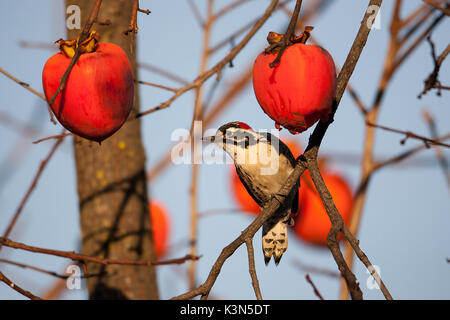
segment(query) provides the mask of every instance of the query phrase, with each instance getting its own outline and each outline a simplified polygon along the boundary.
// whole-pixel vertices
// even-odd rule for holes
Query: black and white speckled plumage
[[[216,142],[233,158],[238,175],[245,188],[259,206],[263,208],[268,204],[271,199],[280,189],[295,167],[295,159],[288,147],[275,136],[267,132],[263,133],[256,133],[247,125],[240,122],[232,122],[226,124],[219,128],[216,135]],[[289,213],[296,214],[298,210],[298,186],[288,197],[288,205],[279,209],[263,226],[263,239],[262,244],[266,265],[270,260],[273,255],[276,265],[287,248],[287,226],[293,222]],[[266,146],[269,153],[274,152],[279,156],[272,158],[269,167],[276,164],[277,170],[272,174],[263,174],[261,168],[264,168],[264,164],[259,161],[260,146]],[[249,154],[257,154],[258,162],[253,163],[247,159]],[[247,161],[242,162],[238,161],[240,155]]]

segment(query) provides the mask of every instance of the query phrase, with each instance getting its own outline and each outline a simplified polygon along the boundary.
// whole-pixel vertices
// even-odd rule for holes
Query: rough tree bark
[[[122,259],[155,259],[148,205],[145,170],[145,151],[142,144],[140,120],[128,121],[118,132],[100,144],[77,138],[74,143],[79,200],[82,241],[82,250],[84,254],[105,258]],[[100,277],[90,277],[87,281],[87,287],[91,299],[158,299],[155,267],[129,266],[102,266],[98,264],[87,264],[88,273],[100,273]],[[131,35],[127,36],[122,33],[128,28],[131,18],[133,1],[125,0],[103,0],[98,18],[98,22],[110,20],[111,24],[107,26],[94,24],[93,28],[101,33],[100,42],[111,42],[118,45],[126,52],[136,74],[136,50],[130,46]],[[81,27],[83,27],[90,14],[94,1],[84,0],[66,0],[67,5],[75,4],[81,8]],[[139,110],[138,90],[136,86],[133,109],[129,117],[133,119]],[[75,39],[79,34],[80,30],[68,30],[68,39]]]

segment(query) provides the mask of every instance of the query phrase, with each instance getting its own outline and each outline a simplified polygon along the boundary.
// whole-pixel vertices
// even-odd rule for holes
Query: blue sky
[[[450,256],[450,206],[448,186],[432,150],[426,150],[401,165],[384,169],[376,174],[371,182],[359,234],[361,247],[375,265],[380,267],[382,277],[395,299],[450,299],[450,266],[445,259]],[[49,123],[45,104],[36,97],[0,74],[0,111],[40,131],[23,137],[2,122],[0,126],[0,229],[5,228],[29,185],[41,161],[51,148],[51,142],[34,145],[30,141],[60,132],[60,127]],[[79,227],[75,172],[71,142],[67,138],[47,167],[11,235],[11,239],[33,245],[63,250],[79,250]],[[52,54],[50,50],[21,48],[19,41],[51,42],[65,36],[64,25],[65,17],[64,2],[57,0],[0,1],[0,30],[3,43],[0,53],[0,66],[42,93],[41,74],[44,63]],[[200,62],[201,44],[200,28],[185,0],[155,1],[141,0],[141,7],[151,9],[152,15],[139,15],[138,60],[156,65],[189,80],[196,78]],[[422,43],[393,78],[382,107],[379,119],[380,124],[429,136],[428,128],[422,116],[422,110],[427,107],[435,117],[441,134],[448,133],[449,99],[447,91],[440,98],[431,92],[420,100],[416,98],[433,66],[428,43]],[[308,246],[291,236],[289,248],[278,268],[271,264],[265,268],[259,247],[260,235],[259,231],[254,239],[256,265],[263,297],[267,299],[315,299],[312,289],[304,278],[305,272],[295,267],[295,261],[329,270],[338,271],[329,251]],[[170,258],[186,254],[189,226],[189,190],[191,169],[188,164],[169,167],[149,188],[151,195],[169,208],[173,223]],[[355,36],[368,1],[335,1],[312,23],[315,27],[313,34],[331,54],[338,65],[342,66]],[[151,168],[165,154],[172,143],[171,134],[175,129],[190,127],[194,95],[187,92],[169,108],[144,117],[142,121],[144,141],[148,159],[147,168]],[[219,214],[201,219],[199,223],[199,253],[203,254],[198,264],[197,282],[202,284],[222,248],[233,240],[251,221],[251,216],[241,213]],[[382,69],[388,41],[389,26],[394,0],[385,0],[381,9],[381,28],[372,32],[351,81],[365,103],[372,102]],[[364,121],[351,99],[345,94],[335,118],[322,143],[321,153],[332,154],[338,152],[361,155],[364,136]],[[229,171],[226,165],[202,165],[200,169],[199,190],[199,211],[237,207],[230,194]],[[210,295],[218,298],[254,299],[248,270],[246,249],[242,246],[225,264]],[[247,68],[266,45],[266,36],[269,31],[283,32],[289,20],[283,12],[276,12],[266,23],[233,62],[235,67],[225,69],[212,103],[224,93],[231,80]],[[246,122],[256,129],[273,129],[273,122],[260,110],[250,85],[211,127],[217,128],[224,123],[235,120]],[[216,44],[241,26],[264,12],[269,1],[253,0],[219,21],[212,30],[212,45]],[[52,277],[0,263],[0,270],[20,285],[40,296],[56,280]],[[187,290],[186,265],[158,267],[158,276],[161,298],[169,298]],[[69,261],[58,258],[3,248],[0,257],[31,264],[61,273]],[[411,139],[401,146],[401,135],[380,131],[376,135],[375,156],[386,158],[421,144]],[[140,87],[141,110],[152,108],[170,97],[171,93],[148,87]],[[310,274],[325,299],[337,299],[341,283],[332,278]],[[331,160],[331,167],[344,175],[355,189],[360,173],[360,165]],[[368,275],[364,266],[358,260],[355,264],[355,272],[366,299],[383,299],[381,292],[366,287]],[[448,43],[449,22],[447,18],[432,34],[439,53]],[[178,84],[144,70],[139,70],[139,79],[174,86]],[[22,299],[20,295],[4,285],[0,285],[0,299]],[[87,297],[83,282],[81,290],[66,291],[64,299],[83,299]],[[446,62],[440,70],[442,84],[450,84],[450,64]],[[423,2],[418,0],[404,1],[403,13],[407,14]],[[230,47],[225,47],[214,55],[208,65],[212,66],[226,54]],[[306,146],[310,130],[294,138]],[[204,15],[206,0],[195,0]],[[224,7],[229,1],[216,0],[216,8]],[[207,90],[215,82],[212,77],[206,84]],[[304,6],[310,5],[313,0],[304,0]],[[450,152],[444,149],[447,159]]]

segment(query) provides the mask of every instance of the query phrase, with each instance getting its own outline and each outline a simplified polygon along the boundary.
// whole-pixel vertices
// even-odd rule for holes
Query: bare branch
[[[74,251],[65,251],[42,248],[31,246],[21,243],[10,240],[4,237],[0,237],[0,244],[7,247],[38,253],[56,256],[70,259],[74,261],[87,262],[92,262],[104,265],[124,265],[147,266],[154,266],[176,264],[181,264],[187,261],[192,260],[198,260],[201,256],[195,256],[187,255],[183,257],[171,259],[154,261],[146,260],[138,260],[116,259],[103,259],[95,257],[82,254],[75,253]]]
[[[223,16],[227,13],[239,6],[246,3],[250,1],[251,0],[235,0],[224,7],[214,15],[213,20],[216,20]]]
[[[272,63],[270,63],[270,67],[273,68],[280,62],[282,55],[287,47],[292,44],[291,40],[295,33],[295,28],[297,24],[298,17],[301,9],[302,4],[302,0],[297,0],[296,3],[290,22],[286,31],[284,35],[282,43],[279,49],[278,55]]]
[[[422,144],[417,147],[412,149],[405,152],[403,152],[398,155],[382,161],[374,162],[371,171],[374,172],[380,169],[390,165],[395,164],[402,161],[416,153],[427,148],[425,144]],[[440,141],[444,141],[450,139],[450,134],[448,134],[443,136],[435,139],[433,140]]]
[[[197,255],[198,218],[198,210],[197,206],[198,192],[198,172],[199,170],[197,161],[195,160],[191,167],[191,182],[189,192],[189,200],[190,206],[189,210],[190,218],[190,234],[189,239],[190,255]],[[199,75],[205,72],[209,59],[208,49],[210,41],[211,31],[213,23],[213,14],[214,0],[208,0],[206,19],[206,21],[203,25],[203,30],[202,51],[199,71]],[[196,89],[195,99],[192,119],[190,131],[191,143],[194,143],[194,125],[196,121],[202,120],[203,110],[203,85],[199,85]],[[196,265],[195,261],[190,261],[188,273],[189,281],[189,285],[190,291],[196,287]],[[194,151],[194,160],[199,155]]]
[[[442,148],[438,147],[439,146],[434,146],[434,150],[437,158],[442,169],[448,185],[450,191],[450,175],[449,164],[443,152]],[[429,111],[425,109],[423,112],[423,116],[428,125],[433,140],[437,140],[438,138],[438,132],[436,123],[433,117]]]
[[[54,139],[59,139],[63,137],[70,136],[74,135],[74,134],[70,132],[66,132],[61,134],[50,136],[36,140],[31,143],[36,144],[38,144],[44,141],[46,141]]]
[[[450,16],[450,11],[448,3],[447,6],[445,8],[440,6],[440,5],[433,0],[422,0],[434,8],[440,11],[445,14],[445,15]]]
[[[21,81],[13,76],[5,70],[2,68],[0,68],[0,72],[2,73],[9,78],[20,85],[27,90],[31,92],[37,96],[45,101],[47,101],[46,100],[45,96],[41,93],[32,88],[31,88],[29,84],[22,81]],[[49,116],[50,114],[50,119],[53,124],[57,124],[54,118],[53,113],[48,105]]]
[[[162,89],[173,92],[177,92],[177,89],[176,89],[162,85],[150,82],[139,80],[135,80],[135,82],[141,84],[150,86]]]
[[[1,259],[0,257],[0,263],[4,263],[16,266],[24,269],[28,269],[36,271],[45,274],[61,279],[67,279],[70,277],[69,276],[52,271],[50,271],[37,267],[23,263],[18,262],[6,259]],[[81,278],[87,278],[84,274]],[[96,275],[89,275],[92,276],[98,276]]]
[[[262,300],[262,297],[256,272],[254,257],[254,250],[253,246],[252,239],[247,239],[245,242],[246,244],[248,256],[249,266],[249,272],[252,280],[252,284],[257,300]]]
[[[17,209],[3,235],[4,238],[8,237],[11,232],[21,213],[24,207],[36,186],[39,179],[43,171],[57,149],[64,139],[64,136],[61,136],[54,144],[46,158],[42,161],[34,178]],[[2,246],[0,242],[0,251]]]
[[[311,286],[312,287],[315,294],[320,300],[324,300],[323,296],[320,293],[310,277],[309,274],[306,274],[305,277],[306,280]]]
[[[165,77],[171,80],[180,83],[178,84],[186,85],[190,82],[168,71],[154,65],[147,63],[140,63],[139,62],[138,67],[160,75]]]
[[[334,278],[341,278],[341,274],[334,271],[318,268],[313,266],[309,266],[304,264],[298,260],[297,259],[293,261],[293,265],[297,268],[304,271],[308,273],[314,273],[314,274],[326,276]]]
[[[429,91],[434,88],[438,89],[437,94],[439,97],[441,94],[441,89],[443,88],[438,78],[440,69],[443,62],[446,58],[450,52],[450,43],[444,50],[439,57],[436,57],[435,46],[429,35],[426,39],[429,43],[431,47],[431,52],[433,60],[434,65],[434,69],[428,77],[424,82],[424,90],[420,93],[418,97],[419,99]]]
[[[31,299],[32,300],[42,300],[41,298],[35,295],[30,292],[23,289],[14,283],[9,279],[0,271],[0,281],[3,282],[14,290],[27,297]]]
[[[72,59],[67,69],[60,80],[60,83],[57,89],[52,98],[47,102],[51,107],[55,101],[60,92],[64,89],[67,80],[72,69],[77,62],[81,54],[81,46],[78,46]],[[81,43],[88,38],[90,29],[95,22],[97,18],[102,1],[103,0],[96,0],[88,20],[80,35],[79,39],[79,43]]]
[[[411,138],[423,141],[426,145],[436,145],[445,147],[450,148],[450,145],[442,142],[438,141],[425,137],[419,135],[409,131],[405,131],[392,128],[372,123],[368,122],[366,122],[367,125],[373,127],[381,129],[387,131],[405,135],[405,138],[400,141],[401,144],[404,144],[408,138]]]
[[[203,29],[204,26],[204,21],[194,1],[192,0],[187,0],[188,4],[194,15],[194,16],[199,24]]]

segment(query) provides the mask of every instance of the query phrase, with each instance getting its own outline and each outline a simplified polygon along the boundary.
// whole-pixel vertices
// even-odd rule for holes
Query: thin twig
[[[45,101],[46,100],[45,96],[41,93],[32,88],[29,84],[22,81],[18,79],[12,75],[2,68],[0,66],[0,72],[27,90],[31,92],[37,96]]]
[[[132,38],[131,43],[135,42],[134,41],[134,37],[137,33],[138,32],[137,21],[137,14],[139,7],[139,0],[133,0],[132,12],[131,17],[130,23],[127,29],[123,32],[125,36],[126,35],[129,35],[127,34],[132,33]]]
[[[6,259],[1,259],[0,257],[0,263],[4,263],[16,266],[24,269],[28,269],[36,271],[45,274],[61,279],[67,279],[70,277],[69,276],[52,271],[50,271],[37,267],[23,263],[18,262]],[[91,277],[98,276],[98,274],[91,274],[87,275],[83,275],[79,277],[81,278],[87,278]]]
[[[188,4],[194,15],[194,16],[201,27],[204,28],[204,25],[205,23],[195,3],[193,0],[187,0]]]
[[[227,13],[241,5],[246,3],[250,1],[251,0],[235,0],[224,7],[220,10],[214,15],[213,20],[217,20],[221,17],[225,15]]]
[[[7,127],[9,127],[20,135],[35,135],[40,134],[42,130],[39,128],[24,121],[22,121],[16,118],[11,116],[7,113],[2,111],[0,111],[0,122]]]
[[[72,59],[68,67],[63,75],[60,80],[60,83],[52,98],[48,102],[49,105],[52,106],[60,92],[64,89],[67,80],[72,69],[77,62],[81,55],[81,46],[78,46]],[[79,37],[78,43],[82,44],[81,43],[88,38],[90,30],[92,26],[95,22],[97,18],[102,1],[103,0],[96,0],[88,20]]]
[[[408,158],[414,154],[427,148],[425,144],[424,144],[419,145],[419,146],[405,152],[400,153],[400,154],[382,161],[374,161],[371,171],[372,171],[372,174],[376,171],[387,166],[395,164],[400,162]],[[450,139],[450,134],[448,134],[441,137],[438,137],[433,140],[440,141],[445,141],[449,139]]]
[[[132,8],[132,12],[129,27],[123,32],[125,36],[131,33],[130,50],[132,53],[134,47],[136,34],[138,33],[137,18],[138,12],[142,12],[148,15],[152,12],[149,10],[144,10],[139,8],[139,0],[134,0]]]
[[[31,299],[32,300],[41,300],[43,299],[39,297],[26,290],[23,289],[17,285],[9,279],[0,271],[0,281],[3,282],[14,290],[23,295]]]
[[[66,132],[61,134],[50,136],[36,140],[31,143],[35,144],[38,144],[44,141],[46,141],[54,139],[60,139],[62,137],[70,136],[74,135],[74,134],[70,132]]]
[[[443,152],[442,148],[441,148],[437,146],[433,146],[437,158],[442,169],[447,182],[447,185],[450,191],[450,175],[449,164]],[[433,140],[439,139],[438,138],[438,132],[436,123],[433,117],[429,111],[425,109],[423,112],[423,116],[428,125]]]
[[[309,266],[304,264],[298,260],[293,260],[293,265],[297,268],[308,273],[313,273],[319,275],[327,276],[333,278],[337,278],[337,279],[341,278],[341,274],[337,272],[312,266]]]
[[[198,155],[194,150],[194,161],[192,165],[190,192],[190,226],[189,239],[190,255],[197,255],[198,218],[197,199],[198,201],[198,163],[196,160]],[[209,59],[208,49],[210,41],[211,31],[213,23],[213,16],[214,0],[208,0],[206,19],[206,21],[203,25],[203,30],[202,51],[199,71],[199,75],[205,72]],[[200,85],[196,90],[194,106],[190,131],[191,143],[195,143],[194,141],[196,133],[194,131],[195,122],[202,120],[203,94],[203,85]],[[189,263],[188,277],[190,291],[196,287],[196,270],[197,265],[194,260]]]
[[[106,265],[124,265],[147,266],[155,266],[175,264],[182,264],[190,260],[196,260],[200,259],[200,256],[192,256],[188,254],[180,258],[153,261],[149,260],[140,260],[118,259],[105,259],[76,253],[73,251],[65,251],[49,249],[32,246],[17,242],[11,240],[0,236],[0,244],[7,247],[38,253],[56,256],[82,262],[91,262]]]
[[[320,300],[324,300],[323,296],[322,296],[317,288],[310,277],[309,274],[306,274],[305,277],[306,281],[310,284],[313,289],[314,293]]]
[[[422,0],[431,6],[445,14],[445,15],[450,16],[450,9],[448,5],[448,3],[446,8],[442,7],[433,0]]]
[[[261,290],[260,290],[258,278],[256,272],[254,254],[254,250],[253,246],[252,239],[247,239],[245,242],[246,244],[248,256],[249,268],[249,272],[252,280],[252,284],[257,300],[262,300]]]
[[[405,131],[388,127],[376,124],[370,122],[366,122],[367,125],[373,127],[378,128],[383,130],[400,134],[405,135],[405,138],[400,141],[401,144],[404,144],[408,138],[411,138],[423,141],[426,145],[436,145],[445,147],[450,148],[450,145],[436,140],[425,137],[422,136],[409,131]]]
[[[31,88],[29,84],[22,81],[16,78],[9,73],[7,71],[0,67],[0,72],[2,73],[9,78],[20,85],[27,90],[31,92],[37,96],[45,101],[46,101],[45,95],[44,95],[41,93],[32,88]],[[51,111],[50,106],[48,106],[48,110],[50,117],[50,119],[53,124],[57,124],[54,118],[53,112]]]
[[[221,41],[209,49],[209,54],[212,54],[216,52],[226,45],[230,43],[244,32],[252,27],[257,23],[260,18],[260,17],[257,18],[252,20],[238,29]],[[279,3],[275,9],[274,12],[281,8],[286,4],[292,1],[293,0],[286,0],[284,1]]]
[[[243,210],[239,208],[234,208],[236,209],[214,209],[208,210],[201,212],[198,213],[198,218],[201,218],[213,216],[217,214],[225,214],[242,213],[243,211]]]
[[[46,166],[52,157],[59,146],[64,140],[64,136],[61,136],[54,144],[46,158],[42,161],[34,178],[32,182],[24,196],[6,229],[3,235],[4,239],[8,237],[16,223],[24,207],[35,188],[40,177]],[[2,247],[0,243],[0,251]]]
[[[140,63],[139,62],[138,67],[149,71],[160,75],[166,77],[166,78],[171,80],[177,82],[182,85],[187,85],[189,82],[187,80],[180,77],[179,76],[172,73],[157,66],[147,63]]]
[[[282,43],[279,49],[277,56],[274,61],[270,63],[270,67],[273,68],[280,63],[282,55],[287,47],[292,44],[291,40],[295,33],[295,29],[300,11],[301,10],[302,0],[297,0],[296,3],[290,22],[286,31],[283,38]]]
[[[58,50],[58,48],[57,44],[53,43],[42,42],[34,41],[19,41],[18,44],[20,47],[30,49],[40,49],[53,50]]]
[[[438,89],[437,94],[439,96],[441,95],[441,91],[442,87],[440,82],[438,78],[440,69],[443,62],[446,58],[450,52],[450,43],[444,50],[439,57],[436,57],[435,46],[429,35],[426,39],[429,43],[431,47],[431,52],[434,65],[434,69],[428,77],[424,82],[424,88],[422,92],[418,96],[419,99],[424,95],[430,90],[434,88]]]
[[[141,84],[150,86],[162,89],[173,92],[175,92],[178,90],[167,86],[162,85],[151,82],[144,81],[140,80],[135,80],[135,82]]]
[[[428,35],[439,23],[443,21],[443,18],[446,16],[443,14],[441,14],[435,18],[430,24],[416,39],[408,48],[404,50],[400,56],[396,59],[393,65],[392,70],[394,70],[398,68],[411,54],[423,41]]]

